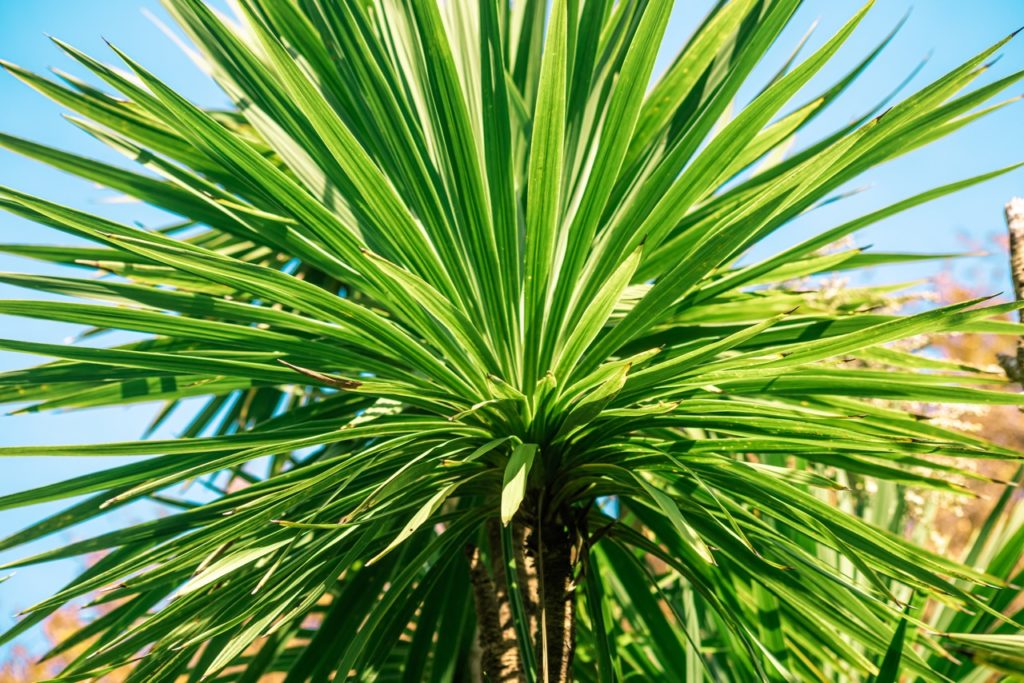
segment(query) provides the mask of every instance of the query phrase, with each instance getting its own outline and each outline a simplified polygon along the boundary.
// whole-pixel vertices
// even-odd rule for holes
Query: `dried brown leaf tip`
[[[301,374],[328,385],[342,389],[351,390],[359,388],[363,384],[362,382],[320,372],[299,366],[288,362],[282,359],[278,359],[279,363]]]

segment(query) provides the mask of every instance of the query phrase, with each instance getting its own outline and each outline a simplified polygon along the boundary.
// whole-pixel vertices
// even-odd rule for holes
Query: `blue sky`
[[[102,38],[108,39],[197,102],[210,106],[224,104],[225,98],[144,15],[143,8],[166,19],[156,0],[0,0],[0,57],[40,73],[54,66],[85,77],[44,35],[56,36],[95,56],[114,62]],[[838,104],[810,128],[807,141],[857,117],[898,83],[930,52],[930,59],[910,87],[918,88],[1024,24],[1024,1],[1015,0],[919,0],[896,40]],[[883,166],[850,185],[871,189],[808,215],[757,250],[764,254],[855,216],[932,187],[1024,160],[1024,104],[1008,107],[945,141]],[[963,252],[975,244],[989,245],[1003,231],[1002,206],[1011,195],[1024,195],[1024,170],[881,222],[858,235],[857,242],[884,251]],[[114,441],[137,437],[154,411],[153,405],[73,413],[0,417],[0,445]],[[111,192],[0,150],[0,183],[121,221],[158,225],[168,218],[142,205],[110,203]],[[0,74],[0,130],[118,164],[124,160],[61,119],[61,109],[6,74]],[[0,630],[14,623],[12,614],[51,593],[74,575],[79,565],[63,562],[22,569],[0,588]],[[880,0],[832,65],[809,85],[808,95],[822,89],[871,49],[908,11],[910,0]],[[861,6],[849,0],[808,0],[760,73],[761,78],[774,72],[813,21],[820,22],[808,48],[817,47]],[[0,463],[0,495],[73,476],[111,464],[101,459],[11,459]],[[670,25],[658,68],[664,68],[710,3],[706,1],[680,0]],[[1003,256],[967,259],[954,265],[960,277],[994,292],[1008,288]],[[0,316],[0,337],[59,342],[75,332],[74,327]],[[70,239],[11,216],[0,215],[0,243],[67,244]],[[34,544],[30,551],[39,551],[120,522],[141,519],[153,510],[135,507],[85,528]],[[63,504],[46,504],[0,513],[0,538],[58,509]],[[983,80],[992,80],[1024,67],[1024,35],[1003,50],[1003,58]],[[951,263],[932,263],[908,269],[879,271],[871,276],[875,282],[931,276]],[[51,270],[37,263],[0,255],[1,271],[44,272]],[[0,352],[0,371],[23,367],[38,359]],[[33,294],[0,285],[0,298],[32,298]],[[33,648],[42,644],[36,631],[18,641]],[[170,437],[181,424],[172,421],[160,433]],[[24,555],[21,550],[0,554],[0,562]]]

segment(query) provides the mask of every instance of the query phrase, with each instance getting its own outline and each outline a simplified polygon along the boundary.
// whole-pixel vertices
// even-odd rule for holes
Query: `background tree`
[[[156,231],[125,226],[9,189],[0,189],[0,207],[96,243],[92,248],[8,246],[9,251],[108,273],[102,279],[6,274],[3,282],[70,296],[70,301],[0,301],[0,312],[138,332],[147,338],[112,348],[0,340],[0,349],[57,357],[56,362],[0,376],[0,399],[43,411],[164,399],[162,418],[191,397],[205,398],[182,439],[83,446],[8,447],[2,455],[151,455],[155,457],[0,498],[0,508],[82,496],[65,511],[0,542],[8,549],[146,497],[174,513],[25,559],[20,565],[106,549],[108,553],[4,636],[10,639],[77,597],[105,588],[96,601],[113,607],[70,637],[88,645],[59,678],[79,681],[133,664],[127,680],[255,680],[274,672],[287,680],[600,680],[893,679],[897,668],[930,681],[950,674],[954,654],[994,670],[1019,670],[1020,624],[1011,612],[1020,515],[1001,522],[1009,497],[961,563],[885,529],[883,496],[910,487],[951,495],[970,492],[955,477],[986,478],[962,459],[1017,459],[1017,453],[886,402],[1024,404],[1000,372],[893,348],[900,339],[954,332],[1020,335],[1022,326],[999,318],[1021,306],[970,300],[910,315],[878,309],[899,300],[891,287],[806,290],[792,284],[807,276],[922,257],[820,249],[882,218],[1013,169],[1002,169],[928,191],[834,228],[760,262],[742,258],[752,245],[823,202],[863,171],[951,133],[1001,105],[980,109],[1024,72],[968,90],[1008,37],[892,107],[882,101],[859,120],[789,155],[788,142],[851,84],[889,39],[842,79],[794,106],[789,105],[856,28],[870,4],[808,58],[792,60],[734,117],[728,105],[799,6],[799,0],[737,0],[719,4],[652,89],[647,86],[671,7],[668,1],[465,3],[240,0],[236,19],[222,17],[198,0],[169,0],[168,7],[199,50],[194,56],[237,104],[233,111],[204,112],[121,52],[131,74],[60,44],[121,96],[69,79],[56,83],[10,65],[12,73],[82,116],[72,121],[150,171],[134,173],[5,135],[0,144],[181,215],[184,221]],[[200,477],[217,495],[205,503],[173,495],[172,486]]]

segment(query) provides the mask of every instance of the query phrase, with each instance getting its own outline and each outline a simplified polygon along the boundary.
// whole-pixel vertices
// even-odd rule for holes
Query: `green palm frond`
[[[1024,76],[1024,70],[971,89],[1008,37],[892,106],[865,107],[862,118],[790,153],[793,140],[855,81],[891,38],[820,93],[806,90],[870,10],[870,3],[808,57],[792,60],[742,109],[730,106],[801,5],[799,0],[720,1],[661,77],[648,88],[672,8],[670,0],[624,1],[238,0],[236,17],[224,17],[200,0],[166,0],[167,8],[198,50],[193,56],[235,103],[231,111],[204,111],[115,47],[122,66],[110,66],[61,42],[59,47],[111,89],[46,79],[7,63],[8,71],[73,112],[72,123],[143,167],[131,171],[2,134],[0,145],[141,200],[179,218],[164,230],[124,225],[2,187],[0,207],[92,243],[87,247],[3,246],[9,253],[87,270],[83,277],[0,274],[0,282],[62,297],[0,302],[0,313],[141,333],[138,340],[110,347],[0,340],[0,350],[52,357],[46,365],[0,374],[0,400],[29,412],[163,401],[160,417],[199,405],[181,439],[90,445],[3,447],[0,456],[151,456],[0,498],[0,509],[71,498],[68,508],[0,542],[8,550],[144,499],[164,505],[168,514],[15,561],[13,567],[102,551],[102,558],[0,637],[7,642],[83,595],[109,608],[51,654],[89,643],[58,680],[85,680],[131,662],[130,681],[255,681],[276,672],[286,680],[507,680],[884,680],[895,665],[923,681],[966,680],[979,671],[1018,671],[1022,620],[1011,612],[1022,515],[1005,500],[978,548],[1000,537],[1008,545],[955,560],[925,549],[855,509],[865,484],[965,496],[958,459],[1019,459],[1021,455],[909,412],[902,402],[1024,405],[996,373],[892,348],[911,336],[979,332],[1022,335],[1024,326],[1000,319],[1024,305],[969,301],[906,315],[886,311],[901,288],[849,288],[837,299],[799,282],[816,274],[918,260],[922,255],[822,249],[873,223],[1019,167],[950,182],[825,231],[765,260],[745,258],[751,247],[825,202],[866,171],[958,130],[997,107],[980,108]],[[194,479],[216,491],[200,501],[179,491]]]

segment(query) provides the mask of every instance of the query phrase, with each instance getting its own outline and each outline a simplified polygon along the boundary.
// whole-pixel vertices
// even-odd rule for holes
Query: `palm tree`
[[[11,549],[142,499],[163,507],[161,516],[23,559],[18,566],[102,551],[102,557],[3,636],[7,641],[83,595],[107,607],[50,654],[87,644],[57,680],[87,680],[131,663],[130,681],[387,680],[425,681],[802,680],[894,680],[897,668],[928,681],[953,673],[948,657],[1011,668],[1021,622],[1008,613],[1014,562],[1005,547],[988,572],[929,551],[864,513],[868,486],[962,495],[965,459],[1016,459],[1017,452],[941,426],[901,402],[1024,404],[997,374],[892,347],[901,338],[957,332],[1020,335],[1022,326],[999,319],[1021,305],[968,301],[904,316],[881,309],[900,297],[890,288],[852,288],[835,297],[797,282],[811,275],[921,258],[823,248],[877,221],[1012,169],[952,182],[832,228],[765,260],[743,258],[750,248],[879,164],[948,135],[1001,105],[978,110],[1024,72],[968,90],[1009,37],[888,109],[884,101],[847,126],[789,154],[792,141],[866,69],[888,38],[837,82],[803,101],[805,88],[854,31],[870,4],[809,56],[789,62],[734,116],[729,106],[801,4],[799,0],[720,1],[661,77],[647,88],[673,3],[668,0],[432,1],[239,0],[233,19],[197,0],[167,0],[167,7],[198,50],[189,52],[236,104],[231,111],[203,111],[114,47],[128,72],[57,43],[120,96],[70,77],[50,80],[8,64],[9,72],[79,115],[70,121],[145,168],[126,170],[5,135],[0,144],[180,216],[162,230],[127,226],[3,187],[2,208],[95,244],[87,248],[8,245],[5,251],[87,270],[83,278],[4,273],[0,281],[67,298],[0,302],[0,313],[142,333],[137,340],[112,347],[1,340],[0,349],[53,357],[54,362],[0,375],[1,399],[35,411],[163,401],[156,427],[175,409],[195,411],[180,439],[0,449],[2,456],[152,456],[0,498],[0,508],[73,498],[68,508],[0,542]],[[943,604],[951,616],[937,628],[921,629],[924,610]],[[180,483],[202,481],[208,496],[181,494]]]

